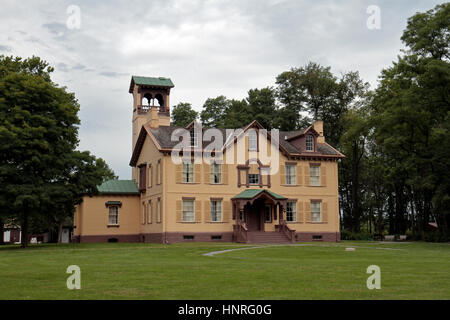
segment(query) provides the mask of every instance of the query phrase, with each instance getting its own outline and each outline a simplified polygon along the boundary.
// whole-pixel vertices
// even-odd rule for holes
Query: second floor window
[[[221,222],[222,220],[222,201],[216,200],[212,201],[211,202],[211,221],[214,222]]]
[[[286,221],[289,222],[296,222],[297,220],[296,202],[290,201],[290,202],[288,201],[286,205]]]
[[[190,183],[194,182],[194,166],[192,162],[192,161],[190,162],[183,162],[182,173],[182,182],[185,183]]]
[[[320,186],[320,166],[318,165],[310,165],[310,186]]]
[[[249,151],[257,151],[258,143],[257,132],[254,130],[250,130],[249,133],[249,139],[248,137],[249,145]]]
[[[314,137],[311,135],[307,135],[306,138],[306,151],[314,151]]]
[[[295,185],[297,184],[296,173],[296,165],[286,165],[286,184],[289,185]]]
[[[109,207],[108,224],[111,225],[118,225],[118,207],[116,206],[111,206]]]
[[[259,184],[259,180],[260,178],[259,174],[249,174],[249,184],[254,185],[255,185]]]
[[[213,163],[212,165],[211,163],[211,170],[210,183],[214,184],[218,184],[222,183],[222,175],[221,173],[222,169],[222,165],[217,163]]]
[[[183,205],[182,212],[182,221],[185,222],[193,222],[195,221],[194,202],[193,200],[183,200],[182,207]]]
[[[321,202],[319,201],[311,201],[311,206],[310,204],[311,210],[311,221],[314,222],[321,222]]]

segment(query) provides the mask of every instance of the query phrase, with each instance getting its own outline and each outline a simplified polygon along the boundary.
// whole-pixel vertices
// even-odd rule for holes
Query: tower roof
[[[138,85],[142,85],[155,87],[172,88],[174,87],[174,85],[170,78],[160,77],[150,77],[136,76],[132,76],[130,84],[130,88],[129,92],[132,93],[134,84]]]

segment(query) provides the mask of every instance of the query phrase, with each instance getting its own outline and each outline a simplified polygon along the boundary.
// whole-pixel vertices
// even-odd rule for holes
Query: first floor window
[[[152,202],[150,201],[148,202],[147,211],[148,216],[147,219],[147,223],[152,223]]]
[[[216,201],[211,201],[211,221],[214,222],[221,222],[222,220],[222,201],[218,200],[214,200]]]
[[[320,186],[320,165],[310,165],[310,186]]]
[[[213,184],[220,184],[222,181],[222,177],[221,173],[222,169],[222,165],[217,163],[213,163],[211,166],[211,181],[209,181]]]
[[[162,214],[161,209],[161,199],[158,198],[157,205],[157,222],[160,223],[161,223],[161,218]]]
[[[194,167],[192,161],[188,162],[183,162],[182,175],[182,182],[185,183],[189,183],[194,182]]]
[[[116,206],[110,206],[109,209],[108,224],[111,225],[117,225],[118,223],[118,207]]]
[[[311,201],[311,221],[314,222],[321,222],[321,202],[319,201]]]
[[[260,178],[259,174],[249,174],[249,184],[259,184],[259,178]]]
[[[268,205],[266,205],[265,208],[265,222],[266,222],[270,223],[272,220],[272,215],[271,217],[272,210],[272,206]]]
[[[193,222],[195,221],[194,204],[194,200],[183,200],[182,217],[183,222]]]
[[[289,185],[295,185],[297,184],[296,177],[296,166],[294,165],[286,165],[286,184]]]
[[[145,224],[146,212],[146,204],[144,203],[142,203],[142,224]]]
[[[296,222],[297,220],[296,202],[290,201],[291,202],[287,202],[286,209],[286,221],[291,222]]]

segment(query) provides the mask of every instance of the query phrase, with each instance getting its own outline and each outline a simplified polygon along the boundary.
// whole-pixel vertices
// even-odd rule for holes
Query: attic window
[[[198,138],[197,131],[194,129],[193,128],[190,132],[190,140],[191,146],[197,147],[198,145]]]
[[[314,151],[314,139],[312,135],[307,135],[306,138],[306,151]]]
[[[255,130],[250,130],[249,133],[249,151],[257,151],[258,142],[257,133]]]

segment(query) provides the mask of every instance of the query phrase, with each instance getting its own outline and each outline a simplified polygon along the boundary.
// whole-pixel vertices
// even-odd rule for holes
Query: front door
[[[264,231],[264,206],[259,203],[259,201],[255,201],[252,205],[248,207],[247,212],[247,226],[249,231]]]

